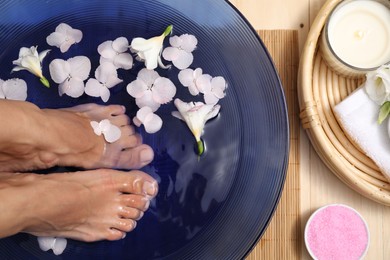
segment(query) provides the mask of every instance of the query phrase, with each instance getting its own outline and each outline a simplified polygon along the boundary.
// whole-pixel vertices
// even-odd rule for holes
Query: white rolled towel
[[[380,106],[370,99],[370,98],[366,92],[363,85],[340,103],[334,107],[335,114],[340,124],[346,133],[361,149],[366,155],[374,161],[383,174],[390,180],[390,138],[388,132],[388,118],[381,125],[377,122]]]

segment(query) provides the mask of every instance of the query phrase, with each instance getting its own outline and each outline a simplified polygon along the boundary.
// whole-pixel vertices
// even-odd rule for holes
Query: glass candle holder
[[[380,66],[390,62],[390,2],[378,0],[347,0],[341,2],[333,9],[328,18],[321,35],[320,42],[320,48],[323,57],[330,67],[336,72],[347,77],[358,77],[362,76],[368,72],[376,69]]]

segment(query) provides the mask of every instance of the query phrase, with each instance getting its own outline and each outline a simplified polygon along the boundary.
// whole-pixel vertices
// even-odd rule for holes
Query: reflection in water
[[[238,164],[239,154],[237,150],[239,140],[228,143],[222,144],[223,140],[205,140],[210,147],[199,160],[193,149],[192,139],[186,136],[189,140],[179,147],[174,147],[155,151],[155,159],[148,172],[159,181],[159,193],[155,200],[152,201],[150,211],[159,222],[164,225],[174,225],[176,229],[181,229],[187,241],[193,237],[207,224],[212,220],[222,202],[226,199],[235,178],[236,168]],[[211,149],[214,147],[223,147],[223,149]],[[166,140],[167,143],[175,143]],[[177,137],[171,136],[171,138],[176,138],[177,143]]]

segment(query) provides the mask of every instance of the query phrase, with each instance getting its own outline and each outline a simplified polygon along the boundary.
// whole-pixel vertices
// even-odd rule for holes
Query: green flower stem
[[[386,101],[380,108],[380,112],[378,118],[378,124],[380,124],[387,118],[390,113],[390,102],[388,101]]]
[[[201,156],[204,152],[204,145],[202,140],[198,140],[200,141],[197,141],[197,148],[198,156]]]
[[[40,78],[41,83],[48,88],[50,88],[50,84],[48,80],[43,76]]]
[[[172,31],[173,27],[173,25],[169,25],[165,30],[163,34],[164,34],[165,37],[169,35]]]

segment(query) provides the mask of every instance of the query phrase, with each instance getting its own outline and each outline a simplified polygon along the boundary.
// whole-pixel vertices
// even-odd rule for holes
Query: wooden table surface
[[[300,133],[300,197],[301,219],[302,235],[305,224],[311,213],[320,207],[327,204],[338,203],[349,205],[359,211],[368,223],[370,234],[370,247],[365,259],[373,260],[390,259],[390,207],[383,206],[364,197],[354,191],[348,187],[331,172],[320,159],[310,143],[302,127]],[[231,3],[236,6],[249,21],[256,30],[260,30],[289,29],[298,30],[299,44],[301,52],[311,25],[319,10],[326,1],[320,0],[230,0]],[[310,259],[303,242],[301,252],[302,259]],[[267,259],[274,259],[272,255]]]

